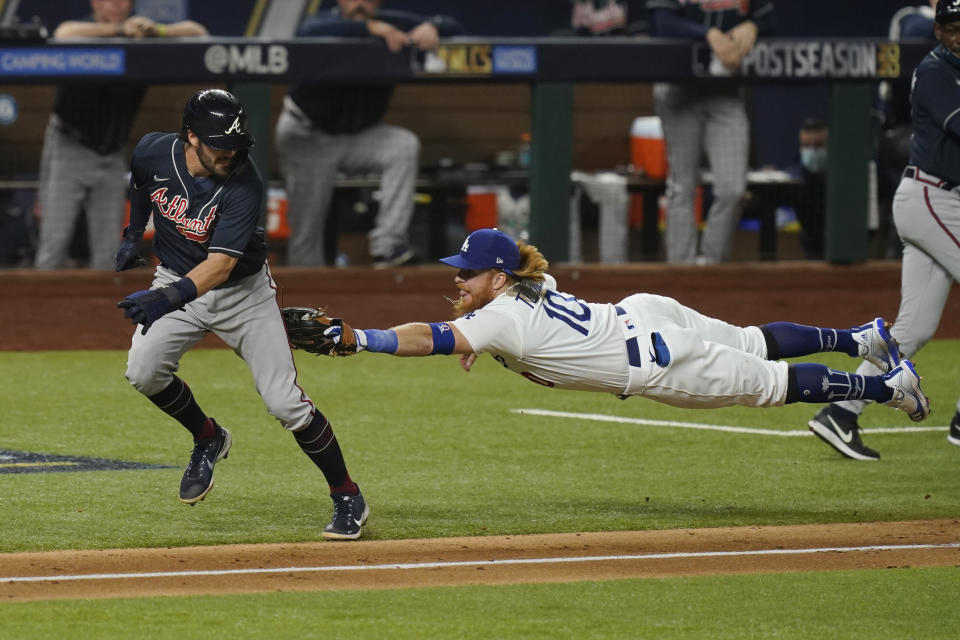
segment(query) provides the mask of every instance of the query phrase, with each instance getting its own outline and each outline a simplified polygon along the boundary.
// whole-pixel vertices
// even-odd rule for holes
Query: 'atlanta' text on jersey
[[[213,205],[208,209],[206,214],[200,218],[188,219],[186,215],[189,205],[189,200],[178,193],[169,200],[166,196],[168,187],[161,187],[150,193],[150,201],[155,203],[158,211],[163,217],[175,223],[179,231],[187,238],[199,242],[206,242],[209,233],[211,223],[215,218],[217,206]]]

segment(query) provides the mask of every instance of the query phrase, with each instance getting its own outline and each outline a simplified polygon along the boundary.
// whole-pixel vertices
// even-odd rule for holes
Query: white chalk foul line
[[[540,416],[630,424],[726,432],[758,435],[786,437],[809,436],[814,434],[808,430],[780,430],[720,425],[675,421],[666,421],[624,417],[602,414],[564,412],[529,408],[509,409],[513,413],[524,415],[536,415]],[[927,426],[862,429],[863,433],[902,433],[932,431],[945,431],[950,427],[945,426]]]
[[[851,547],[831,547],[796,549],[775,549],[732,551],[686,552],[659,553],[627,555],[560,557],[438,562],[395,563],[371,565],[351,565],[237,569],[188,571],[151,572],[9,577],[0,577],[0,583],[50,582],[96,580],[169,578],[315,572],[342,572],[384,570],[409,570],[485,566],[552,564],[644,560],[679,559],[741,556],[792,555],[839,552],[895,551],[933,549],[960,548],[960,542],[937,544],[876,545]]]

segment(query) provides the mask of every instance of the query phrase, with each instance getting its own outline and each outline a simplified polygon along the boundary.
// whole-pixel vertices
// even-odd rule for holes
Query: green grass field
[[[454,358],[399,359],[374,354],[339,360],[297,354],[301,384],[333,422],[351,471],[374,508],[367,539],[948,518],[960,515],[960,449],[945,442],[960,380],[960,340],[929,344],[916,359],[935,412],[924,424],[941,430],[870,433],[871,428],[913,426],[905,415],[881,406],[868,408],[861,421],[867,443],[882,453],[881,462],[846,461],[811,435],[780,437],[518,414],[510,410],[524,408],[801,432],[817,407],[794,405],[776,409],[679,410],[638,398],[622,401],[608,395],[553,391],[531,384],[484,357],[470,374],[461,372]],[[960,590],[957,571],[913,569],[547,585],[374,592],[0,604],[1,637],[62,637],[81,624],[83,638],[129,637],[131,620],[143,620],[156,632],[142,637],[258,637],[275,632],[327,638],[335,627],[355,637],[622,637],[953,637],[960,617],[950,602]],[[189,509],[177,501],[179,479],[192,447],[188,433],[125,383],[123,352],[0,352],[0,449],[113,459],[170,466],[166,469],[0,475],[0,552],[316,540],[331,511],[324,478],[264,409],[243,362],[227,350],[200,350],[184,357],[181,372],[206,410],[234,433],[234,450],[217,469],[217,487],[202,505]],[[832,354],[819,359],[839,368],[855,368],[857,361]],[[357,616],[357,627],[342,630],[340,617]],[[427,629],[416,622],[436,618]]]

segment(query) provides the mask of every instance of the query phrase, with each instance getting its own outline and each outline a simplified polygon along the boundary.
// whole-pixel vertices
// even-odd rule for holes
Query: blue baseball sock
[[[892,398],[893,390],[886,386],[882,376],[867,376],[835,370],[821,364],[813,363],[790,364],[788,372],[788,387],[786,403],[802,402],[807,403],[829,403],[842,400],[859,400],[864,399],[885,402]]]
[[[789,322],[775,322],[759,326],[766,339],[768,350],[767,359],[772,360],[808,355],[819,352],[836,351],[846,353],[852,356],[858,356],[858,346],[852,337],[852,329],[827,329],[801,325]]]

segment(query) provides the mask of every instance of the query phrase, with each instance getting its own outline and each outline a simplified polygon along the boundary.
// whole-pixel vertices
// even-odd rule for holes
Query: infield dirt
[[[960,566],[960,520],[925,521],[647,531],[630,531],[379,541],[333,542],[142,549],[41,552],[0,554],[0,601],[139,597],[177,595],[483,585],[778,572]],[[47,579],[15,583],[4,579],[37,575]]]

